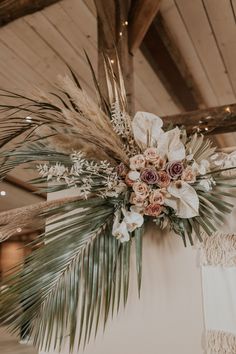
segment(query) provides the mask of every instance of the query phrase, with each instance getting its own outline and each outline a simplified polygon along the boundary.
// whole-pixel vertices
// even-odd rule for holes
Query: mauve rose
[[[158,174],[159,178],[158,181],[158,185],[161,187],[159,188],[164,188],[168,186],[169,185],[171,180],[168,174],[164,171],[159,171]]]
[[[145,206],[144,213],[146,215],[151,216],[156,217],[154,216],[159,216],[163,210],[163,206],[159,204],[155,203],[151,203],[153,204],[149,204],[146,208]]]
[[[157,190],[153,190],[150,195],[149,198],[150,203],[152,204],[156,203],[162,205],[164,204],[164,197],[162,193],[161,193],[159,189],[155,189]]]
[[[134,170],[138,170],[144,168],[145,166],[146,161],[145,160],[144,156],[141,154],[137,155],[136,155],[130,158],[130,169]]]
[[[172,179],[176,179],[182,175],[184,169],[183,165],[181,161],[171,161],[173,162],[169,162],[166,167],[166,171],[168,174]]]
[[[128,171],[128,170],[124,163],[120,163],[116,168],[116,173],[117,171],[118,176],[123,177],[125,177]]]
[[[152,168],[146,168],[141,171],[141,175],[140,176],[142,180],[148,184],[155,184],[157,183],[159,178],[158,174],[156,170]]]

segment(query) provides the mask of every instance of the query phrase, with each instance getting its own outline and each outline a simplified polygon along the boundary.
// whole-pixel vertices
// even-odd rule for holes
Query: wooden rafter
[[[35,12],[40,10],[61,0],[1,0],[0,3],[0,26],[3,26],[12,21],[16,19]]]
[[[135,54],[134,53],[140,46],[143,40],[148,29],[156,15],[159,9],[161,0],[133,0],[129,15],[129,46],[131,53]]]
[[[185,127],[188,133],[197,132],[201,132],[207,135],[214,134],[219,134],[223,133],[236,132],[236,104],[231,104],[218,107],[214,107],[206,109],[183,113],[181,114],[162,117],[165,125],[173,124]]]
[[[33,185],[13,176],[8,175],[5,179],[4,181],[10,184],[27,192],[34,193],[40,192],[39,191],[39,189]],[[37,197],[44,199],[48,198],[47,197],[46,193],[39,193],[41,194],[37,194]]]
[[[204,107],[204,103],[202,98],[187,67],[183,58],[167,31],[160,13],[158,15],[149,28],[142,44],[141,49],[144,55],[172,98],[181,110],[188,111],[196,110],[196,109]]]
[[[128,38],[127,22],[130,6],[130,0],[94,0],[97,9],[98,25],[98,73],[100,86],[104,94],[106,95],[106,84],[104,68],[104,54],[109,57],[113,65],[115,73],[117,68],[116,61],[117,53],[119,58],[121,67],[123,74],[127,97],[130,113],[132,113],[134,109],[133,92],[133,58],[129,51]]]

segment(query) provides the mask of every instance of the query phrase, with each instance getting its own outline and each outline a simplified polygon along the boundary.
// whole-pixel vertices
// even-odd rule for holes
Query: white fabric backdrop
[[[222,229],[222,234],[212,236],[212,239],[208,239],[203,250],[202,282],[203,290],[204,310],[206,333],[206,354],[235,354],[236,352],[236,240],[236,207],[230,217],[228,217],[226,222]]]

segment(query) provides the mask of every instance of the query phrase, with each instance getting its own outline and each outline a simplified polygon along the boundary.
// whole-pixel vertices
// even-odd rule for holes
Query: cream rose
[[[183,172],[181,178],[182,180],[187,182],[190,183],[194,183],[196,180],[196,172],[194,171],[193,170],[191,166],[188,166]]]
[[[149,148],[147,148],[144,152],[144,156],[146,160],[147,161],[153,163],[155,163],[159,158],[158,152],[157,148],[151,147]]]
[[[136,155],[130,158],[130,169],[133,170],[139,170],[145,167],[146,160],[145,159],[143,155],[141,154],[137,155]]]
[[[130,203],[135,205],[139,207],[141,207],[146,206],[148,202],[147,203],[147,199],[146,195],[137,195],[133,192],[132,191],[130,198]]]
[[[151,204],[157,203],[158,204],[163,205],[164,203],[164,195],[160,192],[161,191],[157,189],[153,191],[152,191],[149,197],[149,200]]]
[[[135,192],[136,196],[141,197],[147,197],[149,193],[149,189],[146,183],[142,182],[135,182],[132,187],[133,187],[133,191]]]

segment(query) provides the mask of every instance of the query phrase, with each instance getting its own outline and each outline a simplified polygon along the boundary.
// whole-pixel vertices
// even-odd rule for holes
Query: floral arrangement
[[[137,112],[132,119],[128,112],[125,90],[118,62],[118,78],[114,74],[109,61],[105,66],[107,82],[108,98],[103,98],[94,75],[99,102],[95,103],[81,88],[75,75],[60,79],[60,91],[50,96],[39,91],[32,97],[1,90],[1,96],[8,99],[9,104],[0,104],[0,173],[1,179],[14,168],[25,164],[39,175],[31,181],[43,192],[52,193],[73,188],[75,195],[54,199],[30,206],[0,213],[0,237],[1,242],[15,234],[17,228],[29,228],[42,231],[29,246],[34,248],[33,252],[27,257],[23,265],[16,267],[14,274],[8,277],[0,299],[0,319],[3,324],[9,324],[11,330],[16,331],[24,324],[30,332],[35,344],[48,350],[54,341],[53,332],[59,340],[55,344],[61,348],[65,332],[69,334],[71,351],[75,344],[77,330],[79,334],[78,345],[89,340],[92,332],[96,333],[102,318],[105,326],[110,314],[119,309],[122,299],[126,303],[128,295],[131,246],[135,242],[138,288],[140,292],[142,269],[142,240],[144,233],[144,224],[150,219],[162,229],[168,228],[182,237],[185,246],[189,240],[192,245],[196,236],[200,241],[202,231],[211,236],[224,221],[225,214],[230,213],[233,205],[225,199],[235,194],[234,176],[231,172],[235,165],[234,156],[218,153],[209,140],[198,134],[187,136],[185,129],[163,127],[163,121],[156,115],[145,112]]]

